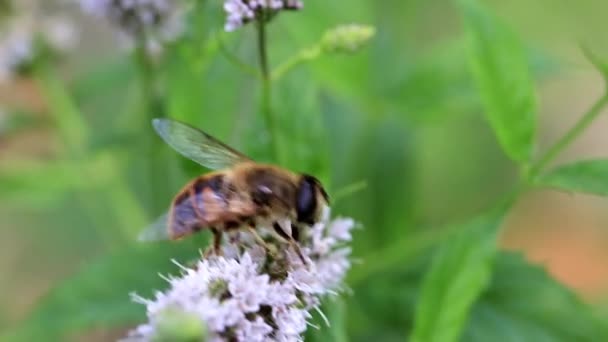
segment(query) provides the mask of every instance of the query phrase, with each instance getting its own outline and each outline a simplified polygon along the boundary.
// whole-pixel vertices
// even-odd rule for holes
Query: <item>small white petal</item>
[[[199,317],[207,328],[210,341],[222,341],[228,332],[243,341],[303,341],[303,334],[309,325],[310,311],[318,308],[324,296],[336,294],[343,286],[344,277],[350,266],[350,247],[336,247],[339,241],[348,242],[350,230],[354,224],[351,219],[338,219],[333,221],[322,221],[305,233],[306,237],[300,242],[302,251],[309,263],[304,265],[295,253],[289,249],[289,245],[282,241],[268,240],[288,258],[284,259],[269,256],[262,247],[254,243],[243,243],[246,233],[238,235],[231,243],[239,245],[230,255],[218,256],[199,261],[194,269],[182,266],[182,275],[168,278],[170,288],[164,292],[157,292],[152,300],[133,295],[133,300],[146,306],[149,323],[139,327],[130,334],[134,341],[148,341],[154,337],[154,327],[162,312],[168,308],[179,309]],[[269,307],[273,324],[268,323]],[[227,251],[229,246],[223,246],[223,250]]]

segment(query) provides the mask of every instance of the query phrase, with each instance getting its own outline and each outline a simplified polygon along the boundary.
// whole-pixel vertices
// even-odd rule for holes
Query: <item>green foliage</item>
[[[554,188],[566,191],[581,192],[603,196],[608,196],[608,160],[588,160],[560,166],[544,175],[540,176],[536,183],[536,185]]]
[[[471,65],[480,94],[484,104],[485,113],[503,148],[509,157],[521,164],[528,164],[532,157],[536,128],[536,114],[534,90],[523,48],[517,37],[494,16],[474,0],[462,0],[460,2],[466,27],[469,37]]]
[[[163,57],[153,61],[123,53],[92,60],[84,70],[70,69],[73,77],[67,86],[55,65],[40,63],[33,70],[49,116],[26,123],[10,121],[1,143],[33,128],[48,129],[61,148],[43,160],[10,160],[0,165],[0,201],[23,211],[38,227],[15,230],[15,219],[2,216],[2,241],[44,239],[45,250],[20,254],[32,264],[58,274],[74,273],[52,287],[23,321],[15,323],[10,307],[0,309],[3,338],[20,341],[59,340],[95,329],[127,329],[145,319],[143,307],[128,300],[130,291],[148,296],[165,285],[157,273],[178,273],[170,258],[184,262],[197,257],[201,241],[140,246],[133,239],[145,225],[167,208],[177,190],[204,170],[165,147],[150,126],[150,117],[167,116],[197,126],[260,161],[280,161],[283,166],[320,177],[335,201],[334,214],[352,216],[364,226],[354,236],[353,267],[346,283],[354,292],[322,303],[331,326],[314,312],[314,324],[321,328],[307,330],[307,341],[401,341],[408,335],[412,341],[608,341],[607,317],[594,316],[591,308],[541,270],[518,256],[497,252],[496,240],[505,211],[479,212],[511,189],[510,200],[522,194],[530,180],[534,185],[608,196],[608,160],[581,161],[546,172],[545,167],[595,119],[608,102],[606,95],[538,161],[533,159],[536,130],[536,103],[531,75],[555,74],[542,51],[534,51],[532,64],[516,34],[476,0],[459,0],[466,35],[451,27],[457,11],[437,11],[438,2],[371,1],[357,0],[348,3],[306,1],[306,10],[277,17],[268,28],[268,55],[272,72],[262,85],[253,24],[233,33],[222,33],[221,1],[195,1],[188,19],[186,36],[169,45]],[[197,338],[202,331],[186,317],[170,317],[162,333],[168,340]],[[532,170],[517,180],[500,149],[522,168]],[[101,255],[92,263],[74,257],[89,249]],[[587,50],[590,61],[606,76],[606,63]],[[0,300],[12,299],[15,289],[2,290]],[[332,30],[352,21],[371,24]],[[461,226],[450,222],[473,216],[479,217]],[[277,155],[268,148],[271,138],[278,142]],[[489,128],[474,113],[484,111]],[[353,50],[354,54],[331,54],[327,52]],[[43,218],[56,213],[58,223]],[[363,191],[349,191],[365,184]],[[39,258],[49,252],[54,258]]]
[[[502,221],[502,213],[498,215],[490,215],[479,218],[463,226],[455,236],[445,241],[433,260],[431,267],[422,284],[422,289],[418,300],[414,326],[411,341],[458,341],[467,319],[470,309],[489,283],[492,273],[492,269],[496,248],[496,235]]]
[[[340,297],[328,299],[324,304],[321,310],[326,317],[321,317],[319,312],[315,322],[319,325],[319,329],[311,329],[307,332],[306,341],[325,341],[348,342],[350,339],[347,332],[348,309],[344,298]]]
[[[0,197],[12,201],[20,202],[43,207],[52,203],[76,190],[85,190],[98,189],[108,182],[106,170],[104,168],[108,159],[102,156],[79,163],[65,161],[53,163],[25,162],[15,163],[0,170],[0,183],[4,184],[0,191]],[[85,179],[81,177],[83,169],[86,169],[88,174],[95,175],[93,179]],[[54,179],[50,183],[48,179]]]
[[[445,323],[442,327],[450,332],[430,331],[427,339],[448,337],[456,331],[460,331],[458,341],[476,342],[495,341],[597,341],[604,340],[608,331],[608,321],[596,314],[591,306],[582,302],[572,291],[556,281],[541,267],[532,265],[519,254],[500,251],[492,260],[492,271],[490,277],[484,281],[485,285],[474,301],[468,301],[466,320],[447,320],[435,319],[432,315],[445,318],[462,316],[453,314],[460,311],[457,303],[465,303],[464,299],[452,296],[454,307],[445,300],[441,300],[445,305],[437,307],[437,303],[428,303],[436,309],[429,312],[431,321]],[[363,340],[374,338],[383,341],[403,341],[403,334],[410,334],[410,340],[415,339],[421,303],[427,290],[429,274],[426,270],[438,261],[435,253],[443,255],[445,247],[414,252],[414,257],[408,257],[402,262],[376,273],[376,277],[354,282],[354,295],[347,298],[349,314],[349,336]],[[443,282],[434,287],[456,288],[445,278]],[[454,234],[449,234],[445,241],[455,240]],[[459,287],[462,293],[470,292],[467,288]],[[455,234],[462,237],[465,232]]]
[[[167,286],[158,274],[176,273],[176,267],[170,260],[174,259],[184,263],[189,262],[193,256],[197,255],[197,250],[194,244],[165,244],[149,246],[131,246],[123,250],[112,253],[96,261],[85,264],[79,273],[65,280],[43,298],[27,320],[17,329],[0,337],[12,341],[64,340],[68,335],[95,327],[99,328],[120,327],[141,321],[144,317],[144,307],[129,300],[129,293],[134,292],[142,296],[152,296],[152,290],[159,290]]]
[[[517,341],[600,341],[608,339],[608,325],[606,320],[600,320],[589,306],[585,304],[569,290],[551,278],[544,269],[538,266],[532,266],[520,255],[512,253],[502,253],[496,260],[491,283],[473,307],[468,324],[462,337],[461,341],[494,341],[498,342]]]

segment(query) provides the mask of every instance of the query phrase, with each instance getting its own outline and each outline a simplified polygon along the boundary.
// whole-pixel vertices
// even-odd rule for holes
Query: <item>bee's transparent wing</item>
[[[174,120],[166,119],[154,119],[152,123],[155,129],[165,142],[181,154],[186,157],[207,168],[214,170],[228,168],[236,164],[247,161],[251,161],[251,159],[230,147],[213,137],[195,128],[183,123]]]
[[[159,241],[170,240],[168,225],[169,214],[167,212],[161,216],[153,223],[147,227],[140,233],[138,237],[138,241],[143,242],[150,242]]]

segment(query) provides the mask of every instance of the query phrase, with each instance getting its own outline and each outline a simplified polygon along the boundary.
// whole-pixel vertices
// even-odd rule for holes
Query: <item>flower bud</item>
[[[321,46],[323,51],[333,53],[354,53],[363,47],[375,34],[375,27],[367,25],[350,24],[348,25],[339,26],[330,30],[326,31],[321,41]]]
[[[186,313],[176,309],[168,309],[160,315],[159,321],[156,325],[156,329],[157,333],[152,340],[155,342],[193,342],[202,341],[206,335],[205,328],[201,321],[196,315]]]

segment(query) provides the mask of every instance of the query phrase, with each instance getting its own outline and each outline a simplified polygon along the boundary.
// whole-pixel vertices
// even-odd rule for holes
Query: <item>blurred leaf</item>
[[[325,299],[321,309],[325,318],[321,317],[320,313],[315,316],[319,316],[314,322],[315,325],[319,326],[319,329],[308,329],[305,341],[317,341],[321,342],[326,341],[345,342],[349,341],[347,330],[347,305],[345,301],[342,297],[331,297]],[[327,323],[325,320],[327,317]]]
[[[604,196],[608,196],[608,160],[589,160],[587,161],[582,161],[571,164],[560,166],[539,178],[536,182],[537,185],[555,188],[568,191],[582,192]]]
[[[84,162],[88,155],[88,146],[91,131],[84,121],[82,115],[77,105],[60,78],[56,70],[42,63],[36,67],[36,75],[47,101],[65,150],[65,158],[77,162]],[[85,178],[95,178],[100,169],[107,178],[114,180],[104,188],[99,197],[104,199],[114,206],[115,213],[121,221],[121,228],[123,233],[128,236],[134,236],[134,230],[139,229],[145,224],[146,220],[144,212],[128,187],[123,181],[118,160],[112,155],[106,155],[106,160],[99,169],[95,168],[91,170],[84,168],[80,170]],[[83,210],[92,211],[91,217],[95,217],[94,210],[95,204],[89,198],[83,198]]]
[[[134,69],[128,59],[124,58],[117,58],[112,60],[99,63],[75,80],[69,88],[79,102],[87,102],[115,90],[119,86],[129,83],[134,78]]]
[[[68,162],[60,162],[56,163],[18,163],[18,166],[14,163],[0,169],[0,198],[6,198],[12,201],[27,203],[29,205],[44,206],[53,203],[57,203],[61,197],[68,192],[78,188],[82,189],[94,186],[98,184],[95,180],[84,179],[78,170],[78,166]]]
[[[5,139],[18,134],[41,128],[48,128],[49,124],[49,120],[37,113],[26,110],[19,109],[15,110],[9,110],[3,109],[0,113],[0,143]]]
[[[452,238],[446,241],[435,256],[430,269],[425,276],[417,306],[414,327],[412,334],[412,341],[439,342],[457,341],[466,323],[470,309],[479,296],[489,283],[492,273],[492,265],[496,251],[496,236],[502,220],[502,212],[480,217],[461,227],[462,231]]]
[[[68,334],[94,328],[124,327],[133,323],[144,320],[145,307],[134,303],[129,298],[129,293],[134,291],[143,296],[151,296],[151,290],[165,287],[165,283],[158,274],[176,273],[178,269],[169,259],[175,259],[185,262],[198,256],[196,243],[168,243],[151,246],[131,246],[119,252],[101,258],[85,265],[80,273],[66,280],[48,293],[24,322],[14,330],[1,336],[0,340],[21,341],[64,340]]]
[[[476,95],[473,82],[467,72],[466,47],[462,39],[456,39],[439,44],[430,51],[417,56],[409,57],[411,65],[406,69],[406,73],[392,84],[386,84],[379,90],[385,97],[388,104],[392,106],[391,110],[399,113],[407,119],[419,123],[444,123],[446,118],[469,112],[479,107],[479,101]]]
[[[521,164],[529,163],[533,152],[536,126],[536,113],[534,89],[523,48],[516,35],[512,32],[485,8],[474,0],[460,0],[461,6],[470,41],[471,65],[485,109],[486,115],[497,136],[498,140],[509,157]]]
[[[501,253],[495,264],[495,271],[490,286],[473,308],[467,328],[461,341],[483,342],[490,341],[496,342],[545,341],[608,341],[608,321],[597,318],[590,307],[582,302],[574,293],[550,277],[545,270],[538,266],[532,265],[525,261],[522,256],[514,253]]]
[[[414,209],[417,204],[414,198],[414,173],[416,141],[413,137],[413,131],[394,118],[385,118],[376,120],[370,119],[364,121],[355,141],[349,150],[348,171],[348,176],[342,179],[337,179],[336,182],[351,179],[368,181],[369,188],[355,197],[354,205],[350,208],[356,219],[360,220],[367,229],[363,229],[354,241],[354,248],[361,252],[376,251],[393,243],[397,237],[404,236],[412,227]],[[337,126],[337,130],[343,129]]]
[[[607,341],[608,317],[597,313],[584,303],[570,290],[553,279],[541,267],[528,263],[520,254],[501,252],[495,258],[493,272],[488,286],[472,307],[462,335],[459,341],[475,342],[570,341]],[[393,267],[382,270],[381,277],[371,277],[364,282],[357,282],[353,287],[355,295],[347,298],[349,306],[349,336],[356,336],[356,340],[398,341],[403,340],[404,331],[408,332],[413,328],[415,304],[423,291],[421,282],[424,272],[433,261],[431,250],[427,249],[425,253],[419,254],[413,259],[409,258],[404,268],[396,262]],[[443,310],[453,310],[447,305],[432,313],[443,317]],[[440,330],[434,334],[443,334]]]
[[[417,262],[419,257],[450,235],[450,233],[444,230],[434,229],[429,229],[411,236],[405,236],[395,241],[391,244],[374,253],[371,253],[363,258],[365,262],[363,266],[356,267],[349,273],[347,283],[353,286],[375,279],[377,275],[390,272],[402,268],[408,269]]]
[[[277,119],[280,136],[279,147],[281,154],[279,160],[284,161],[284,166],[297,171],[309,173],[320,179],[326,184],[329,177],[329,153],[327,131],[323,124],[323,119],[319,101],[319,88],[303,68],[291,73],[276,86],[276,95],[273,104],[273,110]]]
[[[57,127],[57,131],[63,143],[63,147],[71,158],[80,158],[84,156],[88,142],[89,130],[82,118],[82,116],[73,99],[58,76],[56,70],[44,64],[39,64],[36,69],[36,75],[47,102],[52,113],[54,122]]]
[[[349,340],[346,329],[347,313],[348,312],[346,303],[342,298],[338,297],[339,298],[332,298],[326,302],[327,311],[328,319],[330,323],[330,336],[329,340],[337,342],[348,342]]]

